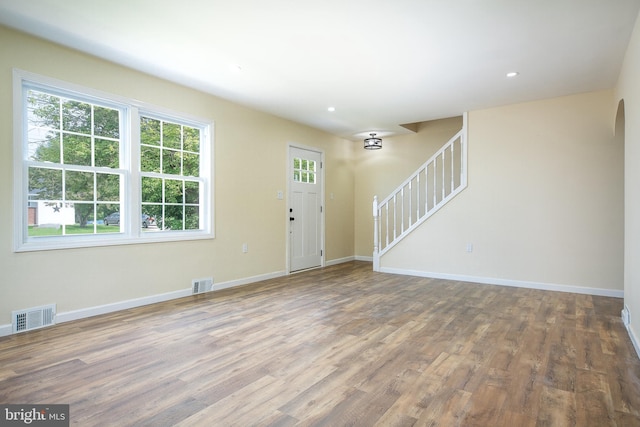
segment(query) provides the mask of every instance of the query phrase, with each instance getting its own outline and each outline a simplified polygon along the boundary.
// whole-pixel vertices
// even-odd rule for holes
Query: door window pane
[[[315,173],[316,175],[316,162],[312,160],[297,158],[293,158],[293,180],[296,182],[315,184],[316,180]]]

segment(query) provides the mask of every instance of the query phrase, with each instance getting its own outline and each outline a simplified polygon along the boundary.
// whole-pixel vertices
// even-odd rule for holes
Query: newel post
[[[377,196],[374,196],[373,203],[374,232],[373,262],[373,271],[379,271],[379,226],[378,205],[378,201]]]

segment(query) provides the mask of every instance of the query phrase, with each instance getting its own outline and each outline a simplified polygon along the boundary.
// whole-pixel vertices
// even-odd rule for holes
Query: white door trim
[[[291,201],[290,198],[291,187],[290,166],[293,160],[291,156],[291,148],[295,148],[315,152],[320,154],[322,165],[319,176],[321,181],[321,204],[322,208],[321,219],[321,237],[320,235],[322,253],[321,256],[321,263],[320,267],[325,267],[326,252],[325,243],[325,184],[325,154],[324,150],[314,147],[296,143],[289,142],[287,145],[286,166],[286,192],[285,227],[285,248],[286,270],[287,274],[291,274],[291,263],[290,218]]]

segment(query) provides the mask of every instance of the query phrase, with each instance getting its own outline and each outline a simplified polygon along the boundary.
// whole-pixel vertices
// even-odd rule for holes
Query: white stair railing
[[[467,113],[463,117],[463,125],[461,130],[455,135],[415,172],[383,200],[379,203],[376,195],[373,202],[374,232],[373,266],[375,271],[380,271],[380,257],[437,211],[466,187],[467,183]]]

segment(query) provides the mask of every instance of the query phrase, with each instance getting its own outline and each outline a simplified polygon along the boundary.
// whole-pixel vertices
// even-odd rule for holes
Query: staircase
[[[463,128],[455,135],[415,172],[383,200],[379,203],[376,195],[373,202],[374,234],[373,271],[380,271],[380,258],[416,228],[434,214],[467,186],[467,113],[463,113]]]

